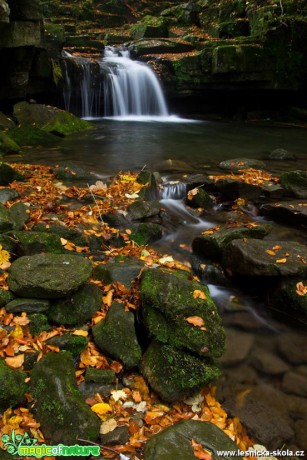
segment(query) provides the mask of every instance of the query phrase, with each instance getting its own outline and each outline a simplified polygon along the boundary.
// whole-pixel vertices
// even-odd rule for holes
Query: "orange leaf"
[[[266,250],[265,252],[270,255],[276,255],[276,253],[274,251],[270,250]]]
[[[199,298],[205,300],[207,299],[207,297],[205,293],[203,291],[199,290],[194,290],[193,295],[194,298]]]
[[[296,292],[299,296],[303,296],[307,295],[307,285],[304,285],[303,282],[298,282],[296,285]]]
[[[281,259],[277,259],[276,262],[277,263],[286,263],[287,261],[287,259],[285,258]]]
[[[112,303],[114,290],[110,290],[107,294],[107,295],[103,297],[103,303],[108,306],[110,307]]]
[[[197,316],[192,316],[185,319],[188,323],[194,325],[192,326],[200,327],[204,326],[205,322],[204,321],[201,317]]]
[[[24,362],[24,354],[21,354],[14,357],[11,357],[5,358],[5,361],[8,365],[9,366],[13,368],[17,368],[21,367]]]
[[[75,330],[73,333],[73,335],[81,336],[86,337],[88,336],[88,331],[84,330]]]

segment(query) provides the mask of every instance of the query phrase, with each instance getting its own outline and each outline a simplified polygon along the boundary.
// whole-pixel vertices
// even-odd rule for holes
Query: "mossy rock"
[[[64,298],[76,292],[87,280],[91,274],[92,270],[92,263],[82,257],[75,255],[54,254],[47,253],[21,257],[12,263],[9,274],[8,281],[9,288],[18,295],[23,297],[44,298]]]
[[[19,195],[16,190],[8,188],[4,188],[0,190],[0,203],[5,203],[9,201],[12,201],[19,197]]]
[[[192,243],[192,248],[194,253],[204,258],[216,260],[220,258],[224,249],[228,243],[236,239],[247,238],[252,238],[263,239],[271,230],[271,225],[265,225],[255,224],[249,227],[247,226],[235,227],[233,228],[225,226],[221,226],[220,229],[211,234],[201,234],[194,239]]]
[[[0,162],[0,186],[6,186],[10,184],[12,182],[16,180],[16,181],[20,181],[24,180],[24,177],[10,166],[11,165],[5,164],[7,163]]]
[[[11,300],[7,303],[5,308],[8,313],[19,313],[26,312],[27,314],[36,313],[42,313],[47,311],[50,307],[50,301],[45,299],[18,298]],[[11,291],[6,291],[9,292]]]
[[[196,194],[188,195],[187,199],[186,200],[186,204],[191,207],[196,208],[208,209],[212,208],[215,202],[214,201],[210,195],[203,189],[202,188],[198,188]]]
[[[142,305],[142,314],[150,335],[162,342],[183,350],[188,350],[205,358],[217,358],[223,354],[225,345],[225,332],[217,309],[209,294],[207,287],[192,280],[188,272],[160,268],[158,269],[149,269],[143,272],[140,290]],[[187,318],[195,316],[200,318],[203,322],[203,329],[188,322]],[[195,290],[201,297],[194,297]]]
[[[158,240],[162,237],[162,229],[161,225],[154,223],[142,223],[138,224],[134,224],[131,228],[131,233],[129,237],[131,241],[133,241],[139,245],[146,245]]]
[[[7,134],[1,131],[0,132],[0,155],[2,152],[2,154],[18,152],[20,149],[20,145],[19,145]],[[8,184],[3,184],[6,185]]]
[[[127,208],[128,215],[130,219],[135,220],[141,220],[158,215],[160,211],[161,206],[158,200],[151,201],[147,202],[149,201],[136,200],[136,201],[129,205]]]
[[[51,224],[47,227],[46,225],[38,223],[33,226],[33,231],[40,232],[49,233],[57,235],[61,238],[67,239],[73,243],[77,246],[88,246],[88,241],[87,237],[83,235],[82,231],[76,228],[70,228],[60,224]]]
[[[101,307],[102,301],[102,293],[98,286],[92,283],[87,283],[68,298],[54,302],[48,313],[49,320],[58,324],[70,326],[82,325],[89,321],[95,312]]]
[[[102,351],[114,359],[121,361],[126,369],[128,369],[137,366],[141,357],[141,349],[138,343],[135,328],[135,321],[133,312],[125,312],[124,304],[113,303],[110,308],[104,320],[95,325],[92,329],[94,341]]]
[[[86,129],[93,128],[92,124],[84,120],[82,120],[70,113],[57,108],[40,104],[31,104],[27,102],[21,102],[14,105],[14,115],[20,124],[26,126],[31,126],[35,124],[36,127],[41,129],[46,132],[60,136],[65,136],[77,133]]]
[[[144,454],[144,460],[168,460],[172,459],[181,460],[194,460],[195,456],[191,441],[193,440],[202,445],[203,448],[211,453],[213,460],[222,459],[215,453],[219,450],[230,451],[232,454],[226,457],[234,460],[238,457],[233,452],[239,452],[238,446],[222,430],[212,423],[195,420],[185,420],[163,430],[159,433],[153,436],[146,444]]]
[[[52,352],[43,357],[35,366],[31,373],[31,380],[30,391],[34,398],[35,402],[33,410],[36,420],[41,424],[41,428],[46,438],[52,445],[60,443],[69,445],[76,444],[79,439],[85,439],[89,441],[95,441],[99,435],[100,421],[84,401],[76,383],[74,364],[71,354],[68,352],[52,353]]]
[[[28,315],[28,317],[30,319],[29,328],[30,333],[33,337],[37,336],[42,332],[46,331],[50,331],[52,328],[48,321],[48,319],[46,315],[42,313],[35,313]]]
[[[110,284],[118,282],[122,284],[127,288],[130,289],[132,285],[133,280],[139,275],[141,270],[144,266],[143,262],[136,260],[135,261],[129,260],[125,260],[122,262],[117,262],[110,264],[102,264],[94,266],[93,274],[93,278],[101,281],[105,284]]]
[[[12,292],[8,290],[0,289],[0,308],[4,307],[6,305],[14,299],[14,296]]]
[[[30,212],[28,208],[24,203],[20,202],[16,202],[8,209],[10,220],[12,221],[14,230],[21,230],[26,222],[28,221],[30,216]]]
[[[304,170],[298,170],[296,171],[292,171],[283,173],[280,178],[280,183],[286,190],[288,192],[292,195],[298,198],[305,199],[307,198],[307,172]]]
[[[134,40],[138,40],[144,38],[168,37],[168,30],[167,23],[163,17],[158,17],[147,15],[142,18],[142,19],[139,23],[132,25],[131,28],[132,36]]]
[[[0,204],[0,231],[1,233],[6,232],[13,229],[13,223],[10,218],[9,210],[1,203]]]
[[[9,129],[15,127],[15,124],[13,120],[6,115],[4,113],[0,112],[0,130],[5,129]]]
[[[85,382],[91,382],[100,383],[104,385],[106,385],[111,384],[116,382],[116,375],[114,371],[107,369],[106,369],[87,368],[85,374]]]
[[[297,320],[307,324],[307,297],[305,293],[299,290],[300,286],[306,286],[307,282],[306,276],[305,278],[301,278],[289,279],[283,280],[276,288],[273,293],[270,297],[269,305],[273,308],[284,313],[289,316],[294,318]]]
[[[27,390],[27,386],[25,382],[27,375],[23,371],[19,370],[12,369],[6,364],[4,360],[0,359],[0,408],[1,412],[3,412],[10,407],[13,407],[24,400],[24,395]]]
[[[21,231],[12,233],[14,237],[17,241],[17,252],[19,256],[28,256],[41,253],[47,253],[60,254],[65,252],[61,243],[60,237],[56,235],[48,233],[38,232]]]
[[[169,345],[162,344],[157,341],[153,341],[149,346],[142,358],[140,368],[143,375],[148,381],[151,386],[159,395],[164,400],[169,402],[181,400],[193,394],[202,387],[209,384],[220,375],[220,371],[215,365],[207,364],[200,358],[180,350],[178,350]]]
[[[20,146],[29,146],[44,145],[48,145],[54,142],[59,138],[42,130],[34,126],[19,126],[8,131],[8,135]]]
[[[89,340],[85,337],[67,333],[62,335],[58,335],[47,340],[45,344],[57,347],[61,350],[65,350],[70,352],[74,358],[78,358],[82,352],[87,346]]]

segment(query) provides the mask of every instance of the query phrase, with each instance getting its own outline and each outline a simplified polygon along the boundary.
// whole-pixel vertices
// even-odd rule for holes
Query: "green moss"
[[[52,329],[48,321],[48,320],[47,316],[41,313],[35,313],[31,315],[29,315],[30,322],[29,326],[29,330],[31,334],[33,337],[38,335],[42,332],[44,331],[48,331]]]
[[[0,358],[0,408],[1,412],[3,412],[10,407],[13,407],[17,404],[23,401],[25,393],[27,389],[27,385],[25,384],[26,374],[20,370],[14,370],[8,367],[4,361]]]
[[[0,308],[1,308],[14,299],[14,296],[12,292],[8,290],[0,289]]]
[[[93,128],[93,125],[89,122],[85,120],[80,119],[76,117],[72,114],[64,111],[59,111],[52,121],[51,120],[42,127],[43,130],[50,133],[62,136],[65,136],[79,132],[84,130]]]
[[[74,358],[78,357],[86,347],[88,343],[88,339],[86,337],[69,334],[65,334],[60,336],[56,336],[50,339],[46,343],[49,345],[56,346],[61,350],[65,350],[70,352]]]
[[[61,243],[60,238],[56,235],[48,233],[36,232],[21,231],[19,232],[14,232],[13,237],[18,240],[17,247],[18,254],[21,256],[30,255],[46,252],[49,253],[59,254],[65,252]]]
[[[9,130],[8,134],[18,145],[22,146],[43,145],[47,145],[57,140],[56,137],[34,126],[19,126]]]
[[[17,142],[16,142],[8,135],[1,131],[0,132],[0,153],[7,153],[18,152],[20,149],[20,147]]]

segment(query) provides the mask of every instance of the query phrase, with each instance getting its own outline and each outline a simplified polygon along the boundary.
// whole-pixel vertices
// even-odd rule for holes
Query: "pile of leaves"
[[[98,181],[90,187],[80,188],[75,186],[68,188],[57,180],[53,172],[46,166],[12,164],[26,178],[24,182],[14,182],[9,186],[20,194],[19,200],[28,205],[29,219],[24,229],[30,231],[34,224],[43,223],[48,226],[56,222],[71,228],[78,228],[82,227],[85,235],[94,234],[102,239],[101,253],[105,255],[104,264],[117,255],[131,256],[145,261],[147,266],[160,265],[170,268],[189,270],[186,265],[176,261],[167,254],[162,256],[149,247],[139,246],[129,239],[129,229],[121,233],[125,243],[124,247],[117,248],[105,245],[105,241],[119,231],[102,222],[104,213],[115,210],[125,213],[126,206],[136,199],[143,186],[136,181],[136,173],[119,173],[109,186]],[[208,421],[216,425],[235,441],[242,450],[246,450],[253,444],[238,419],[229,417],[216,399],[214,387],[205,388],[198,395],[183,402],[178,402],[166,405],[151,390],[141,375],[134,373],[125,376],[123,389],[118,389],[116,383],[109,398],[98,394],[85,400],[101,420],[101,434],[105,434],[120,426],[127,426],[130,434],[129,442],[112,448],[101,446],[101,453],[108,458],[124,458],[124,452],[133,460],[141,459],[145,443],[153,435],[181,420],[189,419]],[[121,363],[110,359],[103,355],[94,343],[88,331],[55,326],[49,331],[34,337],[29,332],[29,320],[26,313],[15,315],[2,308],[0,312],[0,324],[11,327],[1,330],[0,356],[11,368],[22,369],[26,354],[36,352],[38,362],[46,353],[59,351],[59,349],[46,343],[49,338],[68,332],[88,337],[88,347],[80,354],[80,359],[75,371],[78,384],[82,382],[87,368],[112,369],[118,376],[123,369]],[[31,413],[32,401],[31,394],[26,394],[28,404],[23,407],[7,408],[0,421],[0,439],[15,430],[15,434],[24,435],[28,433],[40,442],[45,442],[44,435],[40,430],[40,426]],[[104,319],[109,308],[114,300],[123,304],[127,310],[137,310],[140,304],[137,280],[130,290],[118,282],[106,285],[99,281],[93,280],[102,290],[102,302],[100,310],[93,315],[89,326],[95,325]],[[10,264],[9,255],[6,251],[0,250],[2,269],[0,276],[0,289],[7,289],[7,270]],[[79,247],[66,239],[62,239],[63,246],[71,252],[82,252],[96,263],[89,247]],[[194,448],[195,458],[210,459],[211,455],[195,442]],[[197,316],[186,319],[199,327],[204,326],[197,323]],[[87,204],[83,199],[88,195],[93,199]],[[5,203],[9,208],[12,203]]]

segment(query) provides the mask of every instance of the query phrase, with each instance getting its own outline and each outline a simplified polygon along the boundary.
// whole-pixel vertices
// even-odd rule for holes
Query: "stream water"
[[[165,180],[176,180],[179,173],[168,171],[166,160],[170,158],[187,163],[182,168],[188,173],[217,171],[220,161],[238,157],[264,159],[268,171],[278,174],[286,170],[307,169],[307,130],[295,127],[276,126],[268,122],[261,125],[237,123],[176,120],[172,123],[154,122],[119,121],[101,119],[94,121],[97,129],[62,140],[56,146],[29,149],[25,158],[11,158],[11,161],[48,164],[77,164],[85,169],[92,178],[92,184],[99,178],[106,178],[121,170],[140,171],[145,165],[158,169]],[[271,448],[281,447],[278,443],[282,441],[288,446],[303,445],[297,439],[307,422],[307,391],[300,389],[298,383],[294,381],[292,391],[286,376],[301,375],[305,380],[307,375],[307,357],[300,343],[307,345],[304,328],[300,323],[276,317],[257,300],[242,293],[235,286],[210,285],[210,291],[222,314],[228,331],[228,349],[223,360],[224,376],[220,383],[219,396],[230,412],[240,416],[244,422],[249,418],[248,411],[254,411],[254,421],[246,421],[253,435],[259,438]],[[221,214],[218,209],[207,217],[200,219],[188,211],[180,199],[180,192],[176,188],[165,194],[161,204],[180,222],[178,229],[154,245],[163,253],[168,253],[182,260],[189,260],[191,256],[189,247],[195,235],[221,221]],[[274,224],[272,239],[291,239],[307,243],[306,232],[296,228]],[[277,148],[284,148],[297,155],[297,161],[280,162],[267,159],[270,152]],[[236,396],[250,390],[256,391],[254,400],[247,402],[245,410],[236,407]],[[248,211],[251,218],[258,219],[252,208]]]

